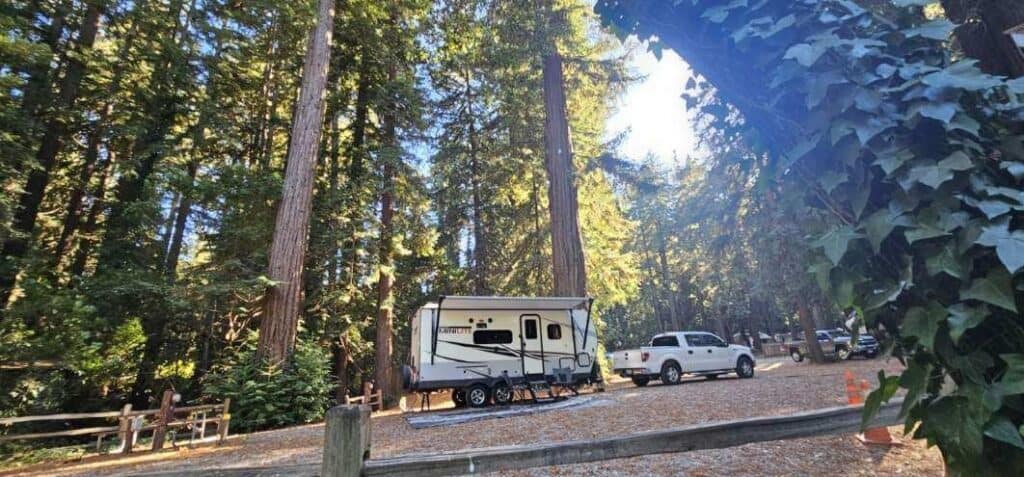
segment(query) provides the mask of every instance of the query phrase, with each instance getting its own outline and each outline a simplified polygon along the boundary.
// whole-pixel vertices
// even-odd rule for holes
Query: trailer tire
[[[465,392],[467,404],[471,407],[476,408],[486,407],[490,402],[490,390],[485,384],[474,384],[467,388]]]
[[[636,376],[631,378],[633,383],[638,387],[646,387],[651,379],[646,376]]]
[[[511,389],[505,382],[499,382],[492,387],[491,392],[491,399],[495,405],[509,405],[513,400],[513,394]]]
[[[463,389],[453,389],[451,397],[452,401],[455,405],[456,408],[461,408],[466,406],[466,391]]]
[[[400,369],[401,379],[402,385],[404,390],[411,390],[412,378],[412,368],[408,365],[403,365]]]
[[[681,370],[678,364],[673,361],[669,361],[662,366],[661,373],[661,379],[664,385],[673,385],[680,383],[682,375]]]
[[[795,350],[792,350],[790,355],[793,361],[796,362],[802,362],[804,358],[802,354],[799,350],[793,349]]]

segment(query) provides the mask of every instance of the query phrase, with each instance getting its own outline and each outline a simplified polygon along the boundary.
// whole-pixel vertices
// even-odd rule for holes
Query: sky
[[[621,158],[636,162],[643,160],[648,154],[652,154],[663,164],[672,165],[675,155],[681,160],[690,155],[695,155],[697,141],[692,123],[692,114],[686,111],[683,101],[680,97],[691,74],[689,66],[675,53],[668,49],[664,49],[660,62],[644,45],[636,48],[627,65],[633,75],[645,77],[630,86],[617,102],[616,111],[606,125],[606,140],[626,131],[626,136],[618,151]]]

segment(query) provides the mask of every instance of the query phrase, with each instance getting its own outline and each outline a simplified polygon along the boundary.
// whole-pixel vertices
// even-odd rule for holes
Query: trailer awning
[[[510,309],[521,310],[554,310],[587,309],[590,301],[590,297],[508,297],[486,296],[443,296],[441,300],[441,308],[445,310],[506,310]]]

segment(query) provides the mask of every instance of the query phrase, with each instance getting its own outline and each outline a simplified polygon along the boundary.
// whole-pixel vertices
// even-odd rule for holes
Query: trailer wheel
[[[506,405],[511,403],[513,399],[513,394],[511,388],[503,382],[495,384],[491,391],[491,396],[492,400],[495,405]]]
[[[490,401],[490,395],[488,387],[483,384],[475,384],[466,389],[466,400],[470,407],[478,408],[483,407],[488,405]]]
[[[467,403],[466,398],[466,391],[463,389],[453,389],[451,397],[452,401],[455,405],[456,409],[457,408],[465,407]]]
[[[803,357],[803,356],[799,350],[795,349],[791,351],[791,357],[794,362],[802,362],[804,358]]]

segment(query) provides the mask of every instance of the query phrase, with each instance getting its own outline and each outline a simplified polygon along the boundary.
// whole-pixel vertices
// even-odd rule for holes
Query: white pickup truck
[[[749,347],[737,345],[730,345],[714,334],[702,332],[669,332],[654,336],[649,346],[638,349],[619,351],[614,352],[612,358],[614,372],[624,377],[629,377],[638,386],[646,386],[651,379],[660,378],[664,384],[678,384],[684,374],[701,375],[713,380],[722,374],[734,372],[741,378],[753,378],[756,361]]]

